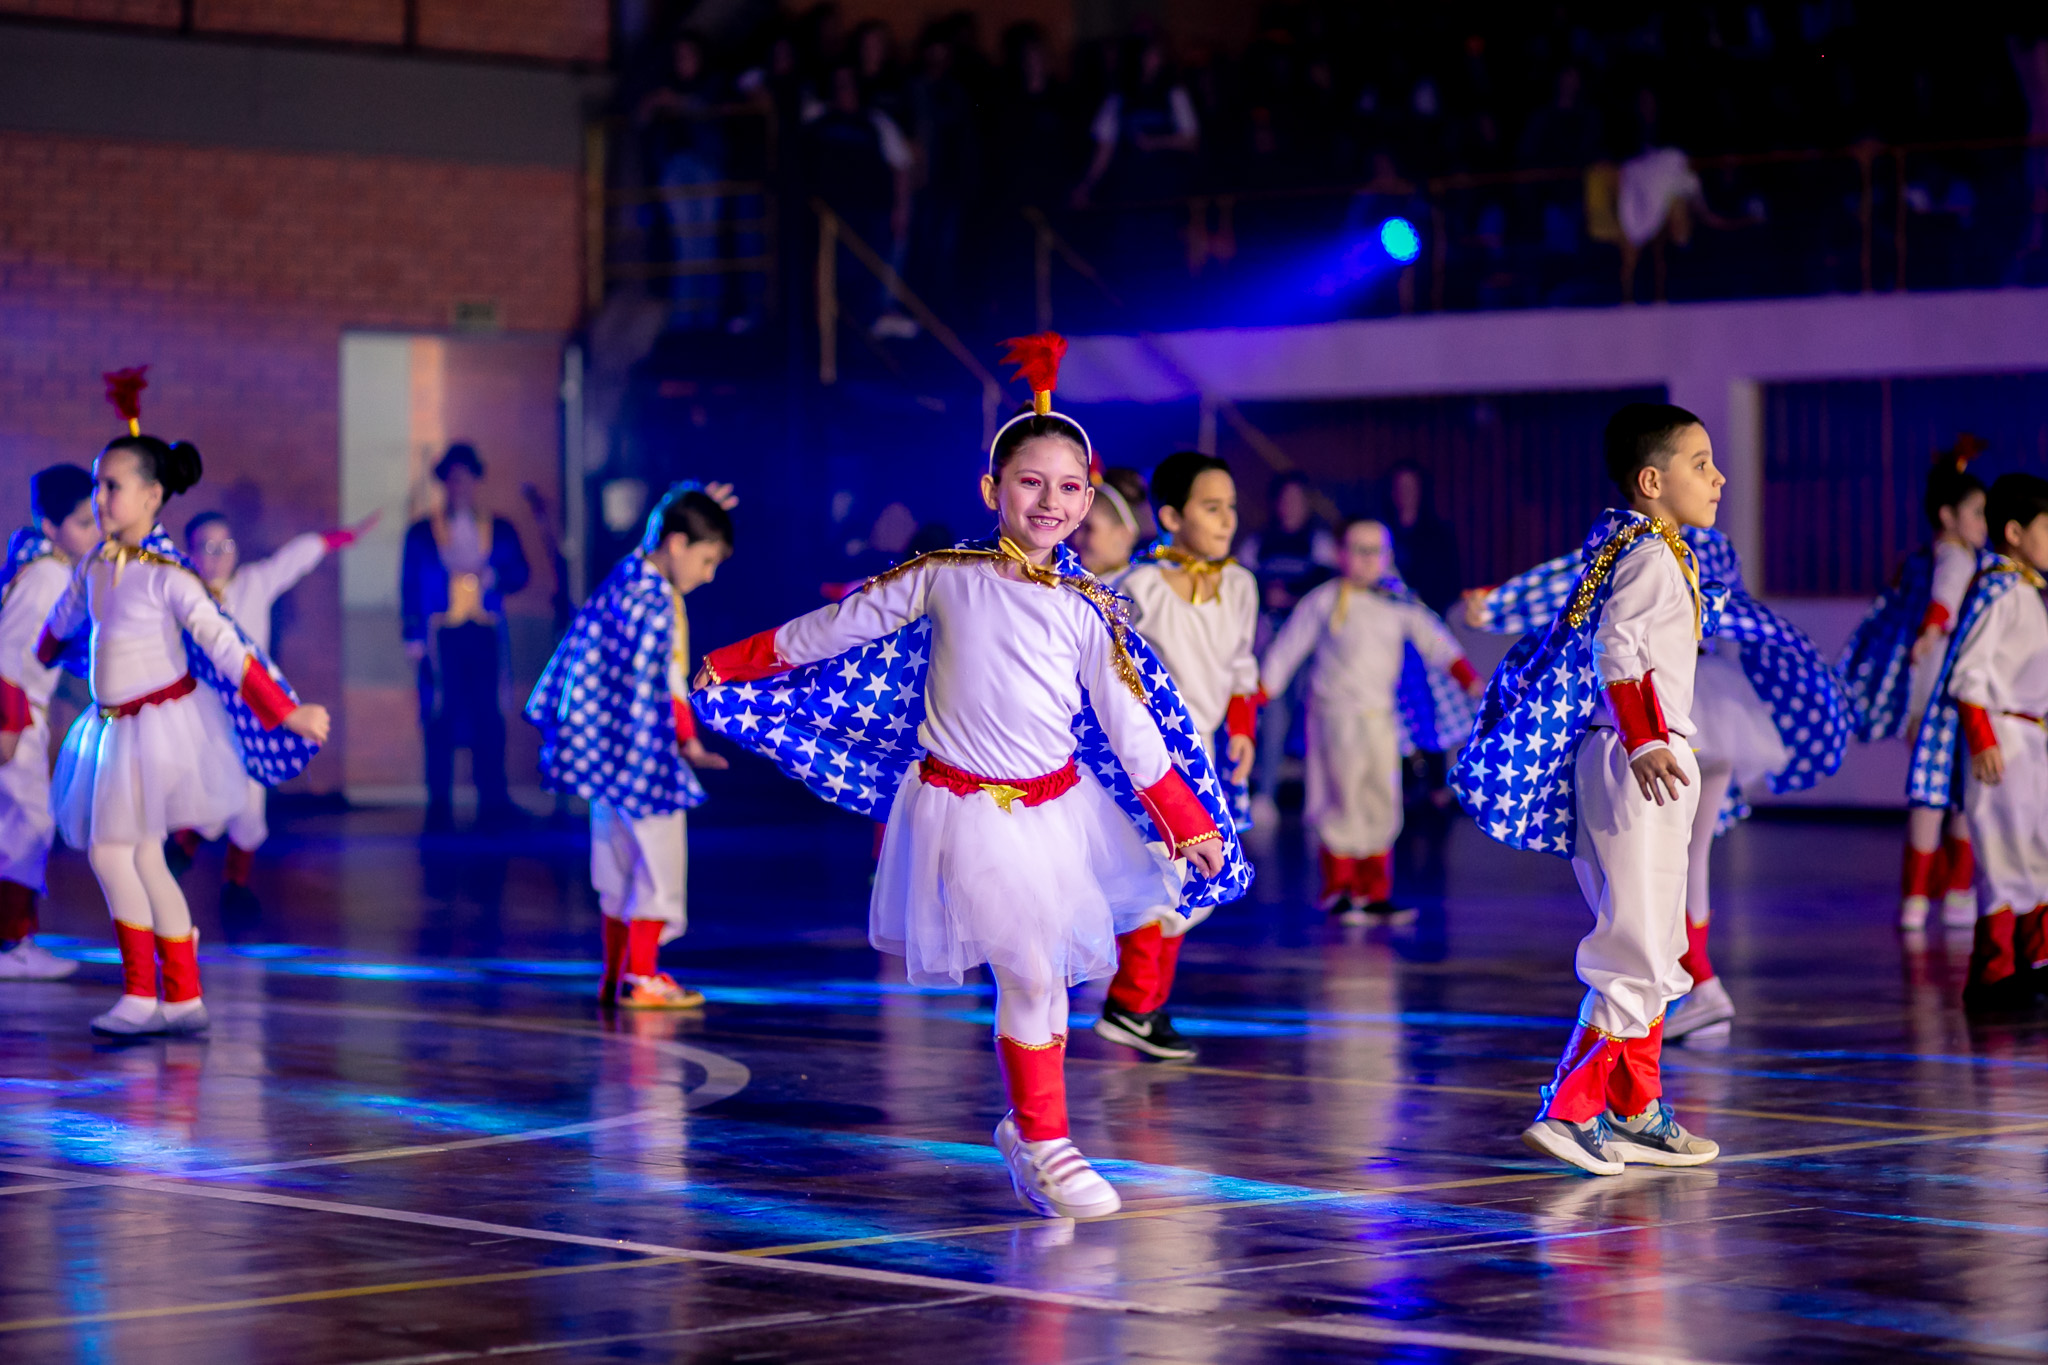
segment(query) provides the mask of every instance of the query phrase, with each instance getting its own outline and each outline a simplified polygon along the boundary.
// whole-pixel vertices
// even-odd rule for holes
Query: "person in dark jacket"
[[[451,828],[454,751],[469,747],[479,803],[479,824],[488,827],[517,823],[523,813],[510,800],[505,764],[505,718],[510,671],[503,598],[525,587],[530,570],[513,524],[479,509],[477,491],[485,471],[474,447],[462,442],[451,446],[433,470],[445,493],[441,508],[410,526],[404,543],[401,582],[402,626],[408,654],[417,664],[428,795],[427,829],[437,831]]]

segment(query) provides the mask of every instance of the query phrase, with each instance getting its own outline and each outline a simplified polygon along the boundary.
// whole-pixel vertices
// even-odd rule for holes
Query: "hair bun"
[[[203,462],[197,447],[188,441],[179,440],[170,445],[167,458],[159,472],[159,480],[167,495],[176,495],[187,491],[200,482],[203,472]]]

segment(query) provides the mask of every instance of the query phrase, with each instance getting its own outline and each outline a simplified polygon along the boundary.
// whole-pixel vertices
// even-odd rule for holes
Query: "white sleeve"
[[[1269,697],[1277,697],[1283,694],[1296,673],[1319,643],[1334,606],[1336,592],[1327,584],[1309,593],[1293,610],[1268,647],[1261,670],[1263,687]]]
[[[191,636],[228,683],[239,685],[251,656],[237,631],[217,606],[196,575],[181,569],[163,568],[163,591],[168,609],[181,628]]]
[[[33,658],[41,631],[52,608],[68,587],[68,575],[53,571],[40,561],[24,566],[0,602],[0,679],[21,688],[35,702],[47,704],[55,678]]]
[[[1091,124],[1091,137],[1098,146],[1113,146],[1118,140],[1121,109],[1119,95],[1111,94],[1104,99]]]
[[[943,570],[928,564],[871,586],[783,625],[775,634],[775,648],[781,659],[795,666],[830,658],[869,641],[890,635],[924,614],[932,575]]]
[[[1236,634],[1230,659],[1229,690],[1232,696],[1256,694],[1260,686],[1260,667],[1255,651],[1255,642],[1259,622],[1257,582],[1247,571],[1241,571],[1243,575],[1239,582],[1238,595],[1242,601],[1233,607],[1237,611]]]
[[[1947,628],[1952,629],[1963,600],[1974,577],[1976,556],[1972,553],[1935,554],[1934,563],[1931,587],[1931,600],[1945,608],[1947,615]],[[1916,622],[1912,624],[1917,629],[1920,623]]]
[[[1093,630],[1081,653],[1080,678],[1110,748],[1136,788],[1142,790],[1162,780],[1172,766],[1169,752],[1150,708],[1133,693],[1115,668],[1115,652],[1107,627]]]
[[[238,588],[235,600],[246,602],[246,610],[253,614],[269,611],[275,601],[317,567],[327,554],[326,540],[321,534],[308,532],[290,539],[270,556],[240,567],[235,576]]]
[[[1465,657],[1463,650],[1440,617],[1426,606],[1407,604],[1402,616],[1407,637],[1427,664],[1440,671],[1448,671],[1453,664]]]
[[[893,171],[910,171],[915,161],[908,143],[894,120],[883,112],[875,111],[870,115],[877,133],[882,157]]]
[[[1662,570],[1669,553],[1653,534],[1622,555],[1612,570],[1612,585],[1594,633],[1594,655],[1603,685],[1643,678],[1654,666],[1648,639],[1651,620],[1670,578]]]
[[[50,609],[42,628],[55,640],[67,640],[87,626],[88,606],[85,568],[93,561],[89,558],[73,570],[69,582]]]
[[[1192,99],[1184,86],[1176,85],[1170,90],[1169,101],[1177,135],[1194,139],[1199,137],[1200,125]]]
[[[1980,615],[1969,632],[1956,647],[1948,684],[1948,695],[1957,702],[1988,709],[1997,709],[1997,680],[2001,672],[2000,645],[2010,634],[2011,607],[2017,602],[2020,588],[2009,591]]]

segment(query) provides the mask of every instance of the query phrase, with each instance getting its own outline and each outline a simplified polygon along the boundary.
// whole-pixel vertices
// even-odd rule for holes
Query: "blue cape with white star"
[[[1910,698],[1911,653],[1932,599],[1933,547],[1925,546],[1908,553],[1894,578],[1853,632],[1837,663],[1854,711],[1855,736],[1867,742],[1903,735]]]
[[[931,622],[923,619],[834,657],[761,681],[713,685],[692,693],[700,723],[768,759],[823,799],[869,819],[885,820],[906,770],[924,755],[915,735],[924,717]],[[1125,630],[1126,644],[1144,681],[1147,705],[1174,761],[1223,837],[1226,862],[1216,878],[1189,877],[1183,891],[1182,911],[1193,916],[1244,895],[1252,877],[1217,775],[1163,664],[1134,630]],[[1088,705],[1074,717],[1077,761],[1091,767],[1146,840],[1159,837]],[[1060,545],[1053,565],[1064,578],[1094,583],[1067,545]],[[989,551],[994,542],[967,542],[961,548]],[[1105,614],[1105,629],[1116,624]]]
[[[2024,573],[2017,563],[1988,549],[1979,552],[1976,574],[1962,604],[1911,754],[1906,795],[1910,805],[1947,809],[1960,795],[1958,782],[1960,719],[1957,703],[1948,695],[1948,684],[1957,655],[1977,622],[1992,604],[2026,581]]]
[[[1574,766],[1578,747],[1605,692],[1594,663],[1593,635],[1612,588],[1612,569],[1593,590],[1583,622],[1576,626],[1559,610],[1545,631],[1524,635],[1490,677],[1473,738],[1462,749],[1449,777],[1451,786],[1481,830],[1511,847],[1571,857],[1576,829]],[[1579,552],[1588,565],[1611,539],[1648,519],[1632,511],[1609,509],[1597,521]],[[1713,633],[1724,592],[1701,576],[1702,633]],[[1659,536],[1645,528],[1622,554],[1644,552],[1645,544],[1668,554]]]
[[[1396,710],[1402,754],[1418,750],[1436,753],[1449,751],[1464,743],[1472,731],[1476,708],[1465,688],[1447,671],[1431,667],[1412,643],[1404,644],[1403,666],[1396,688]],[[1434,613],[1398,576],[1382,579],[1376,590],[1397,601]]]
[[[541,732],[540,770],[549,789],[572,792],[588,800],[603,799],[636,819],[699,806],[706,796],[679,749],[667,675],[674,645],[674,609],[669,583],[639,551],[627,555],[577,613],[543,671],[523,713]]]

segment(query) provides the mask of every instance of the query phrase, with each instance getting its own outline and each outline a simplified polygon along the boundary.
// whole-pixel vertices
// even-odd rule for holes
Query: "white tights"
[[[177,881],[167,867],[161,840],[146,840],[139,844],[93,843],[87,851],[88,860],[102,888],[113,918],[131,927],[148,930],[165,939],[183,939],[193,931],[189,906]]]
[[[1068,1032],[1069,999],[1064,985],[1019,977],[1001,968],[994,968],[997,985],[996,1033],[1025,1045],[1042,1045]]]
[[[1961,812],[1947,812],[1941,808],[1913,805],[1908,807],[1908,845],[1918,852],[1929,853],[1937,851],[1942,844],[1945,824],[1947,837],[1954,840],[1969,840],[1969,829],[1967,819]]]
[[[1710,862],[1719,816],[1731,780],[1732,766],[1710,760],[1703,761],[1700,770],[1700,799],[1694,816],[1688,851],[1686,908],[1688,921],[1694,925],[1707,923],[1710,912]]]

